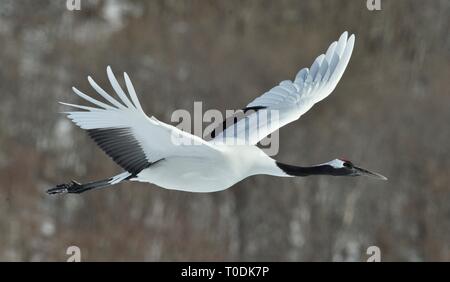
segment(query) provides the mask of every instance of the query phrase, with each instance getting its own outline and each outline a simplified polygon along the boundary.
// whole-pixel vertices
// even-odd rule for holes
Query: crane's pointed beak
[[[373,172],[369,171],[365,169],[354,166],[353,168],[355,177],[356,176],[367,176],[382,180],[388,180],[386,177],[380,174]]]

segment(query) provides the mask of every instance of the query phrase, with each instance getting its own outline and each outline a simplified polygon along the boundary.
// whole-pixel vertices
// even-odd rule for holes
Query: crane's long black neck
[[[348,173],[345,169],[339,168],[334,168],[333,166],[326,164],[307,167],[297,166],[276,162],[276,165],[285,173],[291,176],[299,176],[303,177],[311,175],[326,175],[339,176],[348,175]]]

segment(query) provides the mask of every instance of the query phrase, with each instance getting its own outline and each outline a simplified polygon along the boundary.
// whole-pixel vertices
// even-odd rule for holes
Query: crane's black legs
[[[95,181],[83,184],[77,182],[73,180],[69,183],[64,184],[60,184],[55,187],[48,190],[47,191],[48,194],[74,193],[78,193],[77,194],[93,189],[100,188],[112,185],[111,183],[110,185],[111,178],[110,178],[102,180],[96,181]]]
[[[46,192],[51,195],[56,194],[60,194],[71,193],[78,194],[90,190],[114,185],[122,182],[128,180],[130,180],[136,177],[137,173],[134,174],[125,170],[124,172],[113,177],[101,180],[86,183],[82,184],[77,182],[78,181],[73,180],[69,183],[60,184],[53,188],[47,190]],[[147,167],[149,167],[165,159],[163,158],[148,164]]]

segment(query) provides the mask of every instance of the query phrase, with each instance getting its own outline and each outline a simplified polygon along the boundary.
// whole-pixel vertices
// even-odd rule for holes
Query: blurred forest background
[[[0,0],[0,261],[66,261],[66,248],[74,244],[81,248],[81,260],[104,261],[236,260],[241,261],[365,261],[367,247],[378,245],[383,261],[450,261],[450,35],[450,1],[381,0],[382,11],[368,11],[365,0],[255,1],[147,1],[81,0],[81,11],[67,11],[66,1]],[[345,30],[356,34],[356,46],[348,68],[334,93],[299,120],[280,130],[280,151],[276,159],[289,163],[307,165],[343,157],[388,176],[387,182],[364,178],[317,177],[286,179],[264,176],[251,177],[226,191],[208,194],[194,194],[165,190],[149,184],[129,183],[80,195],[48,196],[45,189],[73,178],[82,182],[105,178],[122,171],[83,132],[59,113],[65,109],[56,101],[79,102],[70,90],[73,85],[93,94],[85,77],[90,74],[107,90],[106,66],[110,64],[117,74],[128,71],[146,112],[168,122],[173,111],[180,108],[192,111],[194,101],[203,101],[203,109],[238,109],[282,80],[292,79],[300,68],[307,67]]]

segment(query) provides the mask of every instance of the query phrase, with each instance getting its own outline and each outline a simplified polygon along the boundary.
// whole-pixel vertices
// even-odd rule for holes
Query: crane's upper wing
[[[66,112],[68,118],[81,128],[87,130],[91,138],[119,165],[133,175],[137,174],[152,163],[171,156],[184,157],[208,157],[218,152],[214,146],[197,137],[162,122],[153,117],[148,117],[143,111],[138,99],[134,88],[127,74],[123,73],[130,100],[117,81],[109,66],[107,70],[108,77],[112,86],[122,103],[112,97],[98,85],[92,78],[88,77],[89,83],[109,104],[96,100],[73,87],[73,91],[80,97],[96,106],[92,107],[64,103],[60,103],[82,110]]]
[[[317,57],[310,69],[306,68],[300,70],[297,74],[293,82],[288,80],[284,81],[248,104],[244,111],[253,110],[251,114],[239,120],[219,133],[215,133],[215,137],[211,142],[221,142],[226,138],[233,138],[244,142],[253,145],[277,129],[297,119],[306,112],[316,103],[328,96],[335,88],[338,82],[342,76],[351,56],[354,45],[354,34],[349,37],[346,31],[340,37],[338,41],[333,42],[329,47],[326,53]]]

